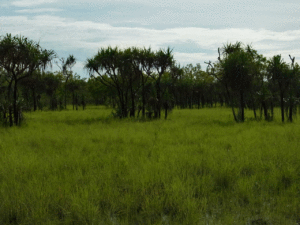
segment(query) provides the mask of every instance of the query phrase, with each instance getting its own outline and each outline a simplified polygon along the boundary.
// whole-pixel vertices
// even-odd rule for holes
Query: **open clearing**
[[[26,113],[27,124],[21,127],[0,128],[0,224],[7,224],[297,224],[300,220],[300,147],[299,142],[300,126],[299,119],[292,123],[281,124],[279,110],[276,113],[277,121],[270,122],[249,120],[244,123],[234,123],[230,108],[211,108],[196,110],[174,110],[167,120],[140,121],[136,119],[115,119],[110,116],[111,110],[104,107],[89,107],[84,111],[38,112]],[[246,112],[246,118],[253,117],[251,110]]]

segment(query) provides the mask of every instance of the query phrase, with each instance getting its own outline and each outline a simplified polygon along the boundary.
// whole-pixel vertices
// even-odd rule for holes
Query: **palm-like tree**
[[[277,56],[273,56],[268,62],[268,65],[267,70],[270,76],[271,76],[271,80],[274,84],[276,83],[279,90],[280,99],[281,113],[282,122],[284,122],[285,118],[284,117],[284,97],[287,90],[291,82],[291,75],[288,66],[283,60],[280,55],[275,55]]]
[[[152,78],[154,78],[156,82],[155,81],[156,87],[156,96],[158,101],[157,105],[157,109],[155,112],[155,116],[156,118],[160,118],[161,114],[161,89],[160,84],[162,76],[168,69],[169,71],[174,63],[174,58],[172,54],[172,50],[169,47],[165,50],[161,49],[155,53],[153,66],[156,70],[158,74],[158,76],[156,76],[152,75]]]
[[[6,34],[6,36],[2,36],[0,40],[0,65],[6,72],[6,78],[8,82],[8,94],[9,102],[11,99],[11,93],[13,90],[13,108],[14,122],[12,119],[12,108],[9,109],[10,113],[10,126],[17,125],[20,123],[19,117],[20,113],[17,107],[18,94],[18,82],[24,78],[32,76],[33,72],[37,69],[41,69],[45,70],[48,65],[52,66],[51,62],[56,56],[54,51],[50,50],[42,49],[39,44],[22,36],[14,36],[14,37],[10,34]]]
[[[60,68],[61,69],[64,76],[66,80],[65,81],[65,109],[67,109],[67,85],[68,81],[72,75],[72,68],[76,63],[76,57],[75,59],[74,55],[69,55],[67,59],[66,60],[63,58],[60,59],[62,66],[59,66],[57,62],[57,64]]]

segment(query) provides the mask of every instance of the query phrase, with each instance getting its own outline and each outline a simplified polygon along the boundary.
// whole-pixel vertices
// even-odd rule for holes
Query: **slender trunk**
[[[267,107],[265,101],[263,101],[262,104],[262,106],[264,113],[265,120],[268,121],[269,120],[268,116],[268,112]]]
[[[155,114],[155,118],[159,118],[161,117],[161,113],[160,110],[161,112],[161,108],[160,104],[161,102],[160,95],[161,94],[160,91],[161,91],[160,88],[160,80],[159,78],[157,84],[156,82],[157,90],[157,108]]]
[[[226,90],[228,97],[229,103],[231,106],[234,118],[235,121],[238,122],[238,120],[236,116],[233,104],[229,91],[227,85],[225,85]]]
[[[53,102],[52,104],[53,100],[53,95],[51,95],[50,98],[50,104],[49,102],[50,106],[50,110],[53,110]]]
[[[281,107],[281,112],[282,122],[284,122],[284,102],[283,97],[284,95],[282,91],[280,95]]]
[[[293,102],[292,98],[290,98],[290,102],[289,113],[289,121],[292,122],[293,122],[293,117],[292,119],[293,111]]]
[[[37,109],[37,101],[36,97],[35,88],[32,88],[33,96],[34,110],[35,112]]]
[[[166,105],[165,110],[165,119],[167,119],[167,116],[168,112],[167,114],[168,108]],[[166,102],[166,104],[167,104],[167,103]]]
[[[19,115],[17,105],[17,80],[15,80],[14,87],[14,94],[13,107],[14,113],[13,111],[14,115],[14,121],[15,125],[16,125],[20,124],[17,122],[19,122],[18,115]]]
[[[73,90],[73,101],[72,102],[73,106],[73,110],[74,110],[75,104],[75,94]]]
[[[244,122],[244,94],[242,89],[240,92],[240,97],[241,97],[240,101],[242,102],[240,102],[241,108],[241,121]]]
[[[125,118],[129,117],[128,116],[128,88],[125,93],[125,100],[124,104],[125,110]]]
[[[203,94],[201,94],[201,98],[202,108],[204,108],[205,104],[205,99]]]
[[[75,100],[76,110],[78,110],[78,94],[76,92],[75,96]]]
[[[135,117],[135,97],[133,91],[132,84],[130,88],[131,100],[131,106],[130,117]]]
[[[82,93],[82,102],[83,110],[85,110],[85,104],[84,95]]]
[[[8,86],[7,93],[8,93],[7,98],[8,104],[9,118],[9,122],[11,128],[13,125],[12,111],[11,100],[11,90],[12,82],[11,80]]]
[[[260,110],[260,119],[262,119],[262,112],[263,108],[261,103]]]
[[[220,99],[220,103],[221,107],[223,107],[224,101],[222,96],[220,95],[219,94]]]
[[[119,98],[121,110],[121,113],[120,118],[126,118],[127,116],[127,99],[125,95],[124,97],[123,91],[120,90],[119,93]]]
[[[251,98],[253,110],[255,119],[257,118],[256,111],[254,98],[252,92],[251,93]]]
[[[6,124],[6,112],[7,114],[6,110],[7,110],[4,106],[3,111],[3,120]]]
[[[13,114],[12,107],[10,104],[9,109],[9,117],[10,127],[14,126],[13,125]]]
[[[67,82],[66,80],[65,87],[65,109],[67,109],[67,99],[66,101],[67,95]]]
[[[145,107],[146,103],[145,96],[145,92],[144,77],[142,73],[142,117],[145,118]]]
[[[274,111],[273,100],[271,100],[271,117],[272,121],[274,117]]]

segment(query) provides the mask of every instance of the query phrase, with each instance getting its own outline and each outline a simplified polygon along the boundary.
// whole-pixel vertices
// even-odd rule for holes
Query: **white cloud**
[[[193,27],[166,29],[162,30],[141,28],[115,27],[108,24],[89,21],[79,21],[72,19],[68,19],[56,16],[43,15],[30,18],[23,16],[18,16],[0,17],[1,28],[0,34],[11,33],[14,35],[21,34],[35,41],[40,41],[41,46],[48,49],[53,49],[62,57],[67,57],[66,53],[71,54],[83,61],[97,53],[98,48],[109,46],[118,46],[121,48],[134,46],[141,47],[147,47],[151,46],[153,50],[161,48],[172,47],[179,43],[183,46],[180,52],[175,48],[174,53],[175,60],[182,65],[190,63],[201,63],[203,69],[204,67],[203,61],[216,61],[217,57],[217,48],[222,46],[228,42],[232,42],[240,41],[246,44],[252,43],[253,48],[266,56],[271,57],[276,54],[281,54],[288,61],[288,53],[296,57],[296,61],[300,56],[300,47],[297,47],[300,40],[300,30],[293,30],[281,32],[277,32],[263,29],[240,29],[236,28],[232,29],[213,29]],[[191,45],[200,51],[191,53],[184,50],[184,44]],[[76,68],[79,70],[79,63]]]
[[[28,7],[35,6],[48,3],[54,3],[58,1],[56,0],[19,0],[17,1],[13,1],[12,4],[13,6],[22,7]]]
[[[52,12],[56,12],[63,11],[62,9],[50,8],[37,8],[35,9],[27,9],[17,10],[14,12],[21,13],[39,13]]]

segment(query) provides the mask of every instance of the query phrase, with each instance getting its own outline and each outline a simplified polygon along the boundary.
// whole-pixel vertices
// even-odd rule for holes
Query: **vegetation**
[[[89,79],[81,79],[72,69],[77,59],[72,55],[56,62],[61,71],[51,72],[46,70],[58,56],[51,50],[42,49],[39,44],[24,37],[7,35],[0,37],[0,124],[0,224],[296,224],[300,222],[298,198],[299,189],[298,142],[299,125],[296,117],[299,106],[300,90],[300,67],[290,55],[291,63],[285,62],[279,54],[268,59],[261,55],[249,45],[245,46],[239,42],[227,44],[218,49],[218,62],[207,62],[206,71],[202,70],[200,64],[182,67],[177,64],[170,48],[154,51],[150,48],[101,48],[95,56],[87,59],[84,67],[89,73]],[[159,120],[163,111],[165,120]],[[72,105],[73,111],[67,109]]]
[[[177,64],[170,48],[154,51],[150,48],[139,49],[135,47],[124,49],[116,47],[101,48],[95,56],[87,59],[85,66],[90,75],[89,80],[81,79],[79,75],[72,72],[72,68],[76,63],[76,59],[72,54],[66,59],[62,58],[56,63],[61,70],[53,73],[43,70],[57,57],[53,51],[44,50],[36,43],[26,38],[8,35],[1,37],[0,46],[1,50],[0,69],[0,88],[2,92],[0,98],[1,124],[13,126],[21,124],[23,118],[22,111],[42,109],[47,105],[50,110],[67,109],[66,105],[72,103],[74,109],[78,110],[78,106],[85,108],[86,104],[104,104],[115,109],[113,115],[120,118],[137,117],[160,118],[162,109],[167,120],[168,112],[175,107],[186,108],[195,108],[212,107],[218,104],[231,108],[235,122],[245,122],[244,109],[253,109],[254,118],[260,120],[263,114],[265,120],[270,121],[274,119],[274,107],[280,107],[282,122],[286,121],[285,116],[292,122],[299,103],[300,91],[300,67],[295,61],[295,57],[290,56],[291,64],[284,62],[280,54],[267,60],[249,45],[245,46],[240,42],[233,44],[229,43],[218,49],[219,56],[216,62],[209,62],[206,71],[201,70],[200,63],[195,66],[191,64],[182,67]],[[256,114],[260,109],[260,117]]]
[[[280,120],[280,108],[274,108],[274,114],[279,119],[271,122],[247,120],[243,123],[235,123],[231,118],[231,110],[219,107],[200,110],[175,109],[168,120],[158,120],[114,119],[111,115],[111,110],[101,106],[88,106],[85,111],[40,111],[26,114],[27,124],[21,127],[0,128],[0,179],[1,191],[0,224],[260,224],[295,224],[299,219],[299,156],[298,121],[291,124],[282,124]],[[246,119],[253,114],[249,110],[245,110]]]
[[[14,125],[19,125],[22,119],[21,109],[20,102],[21,100],[18,95],[18,83],[22,80],[27,77],[31,78],[36,70],[43,68],[44,70],[54,57],[54,52],[42,49],[39,44],[24,37],[19,36],[12,37],[11,34],[7,34],[7,35],[3,37],[0,43],[0,66],[3,71],[2,75],[6,79],[7,85],[7,93],[4,98],[5,105],[4,103],[2,107],[4,124],[6,121],[6,115],[8,111],[9,122],[10,126]],[[13,91],[13,98],[11,95]]]

